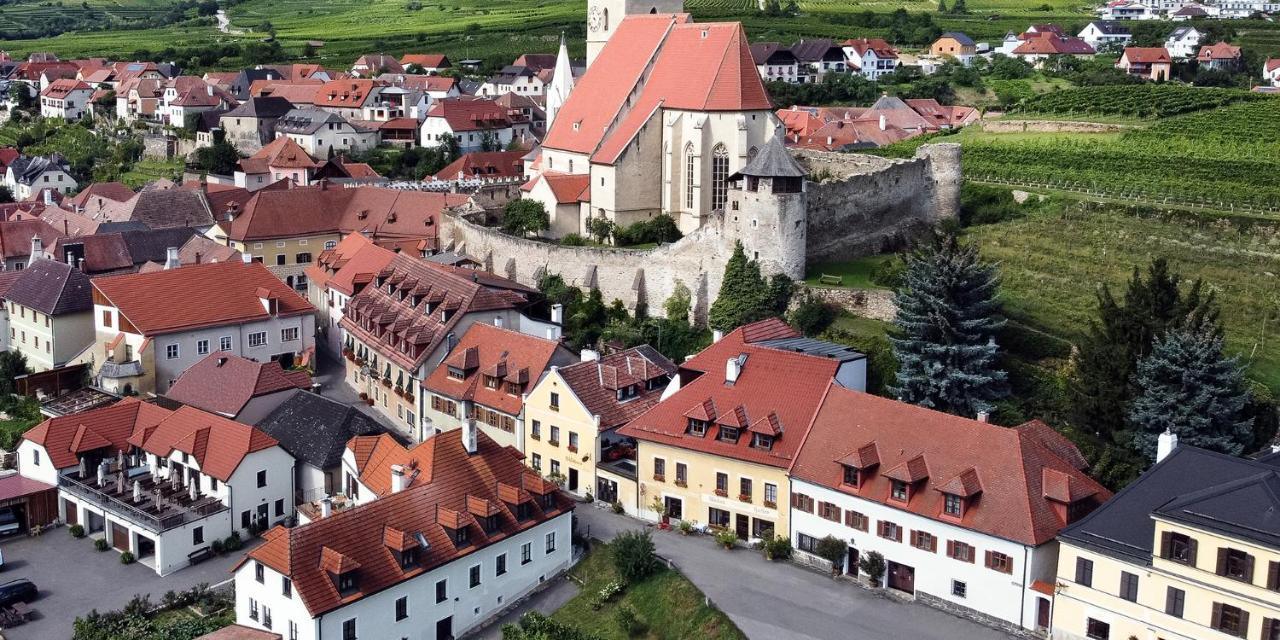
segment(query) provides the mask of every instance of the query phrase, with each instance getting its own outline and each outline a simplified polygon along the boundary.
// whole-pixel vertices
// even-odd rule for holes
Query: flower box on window
[[[676,486],[683,488],[687,488],[687,481],[677,480],[675,483]]]
[[[549,443],[552,446],[559,446],[559,441],[557,440],[550,440]]]
[[[769,501],[767,500],[763,502],[763,504],[766,508],[775,509],[777,508],[777,503],[774,501]]]
[[[653,480],[659,482],[665,482],[665,475],[656,473],[653,476]]]
[[[390,378],[383,378],[381,381],[382,385],[387,388],[391,388],[392,386],[392,382]]]
[[[747,494],[741,494],[738,496],[738,500],[745,503],[751,503],[752,499],[751,495]]]
[[[575,445],[568,445],[567,449],[571,452],[576,453],[578,452],[578,447]]]
[[[716,489],[714,494],[720,497],[727,497],[727,490],[723,489]]]
[[[540,434],[536,433],[531,433],[530,436],[531,439],[536,441],[540,441],[542,439],[541,438]]]

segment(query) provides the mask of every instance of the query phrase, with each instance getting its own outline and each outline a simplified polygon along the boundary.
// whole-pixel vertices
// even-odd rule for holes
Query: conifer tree
[[[998,365],[999,352],[994,336],[1005,324],[996,299],[999,279],[994,267],[981,262],[974,247],[962,245],[954,236],[948,236],[908,256],[902,283],[897,292],[897,315],[895,321],[900,336],[892,338],[893,353],[899,362],[896,384],[890,389],[900,400],[958,415],[971,416],[992,409],[992,403],[1008,395],[1007,375]]]
[[[944,0],[939,0],[937,11],[940,14],[946,14],[948,10]]]
[[[1248,395],[1242,380],[1242,369],[1235,357],[1224,356],[1222,332],[1209,321],[1194,325],[1172,329],[1156,339],[1150,353],[1138,363],[1135,384],[1138,392],[1129,409],[1127,416],[1134,448],[1147,457],[1155,456],[1159,435],[1167,429],[1178,436],[1179,442],[1238,456],[1253,440],[1252,422],[1247,411]]]

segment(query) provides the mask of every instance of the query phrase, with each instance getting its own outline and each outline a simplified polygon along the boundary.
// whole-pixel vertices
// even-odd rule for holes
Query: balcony
[[[598,468],[632,480],[636,480],[638,469],[635,459],[637,453],[634,445],[624,442],[620,442],[605,447],[601,452],[601,459],[597,464]]]
[[[128,479],[119,471],[109,474],[101,487],[95,480],[85,480],[77,473],[58,476],[59,488],[84,500],[86,504],[98,506],[110,515],[158,533],[209,517],[228,508],[216,496],[198,495],[192,500],[190,490],[181,484],[157,477],[143,470],[142,474]]]

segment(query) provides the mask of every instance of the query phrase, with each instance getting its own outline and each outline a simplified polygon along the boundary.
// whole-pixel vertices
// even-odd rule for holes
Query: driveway
[[[389,432],[403,443],[413,442],[413,436],[403,422],[397,423],[366,404],[359,396],[357,391],[346,382],[343,362],[324,353],[318,352],[315,374],[312,381],[320,384],[320,394],[331,400],[354,407],[387,428]]]
[[[1011,640],[1012,636],[920,604],[902,602],[872,593],[846,581],[836,580],[790,563],[765,561],[760,553],[741,549],[730,551],[718,550],[706,536],[682,536],[675,532],[654,530],[653,537],[658,554],[669,559],[751,639],[828,640],[838,638],[869,640]],[[585,503],[577,509],[580,533],[607,541],[623,530],[644,530],[646,524]]]
[[[157,604],[165,592],[186,590],[202,582],[212,585],[231,579],[230,567],[240,558],[242,552],[212,559],[161,578],[151,569],[138,563],[121,565],[116,551],[97,552],[89,538],[73,539],[64,526],[37,537],[20,537],[0,543],[5,562],[0,574],[0,581],[24,578],[32,580],[39,589],[40,597],[30,604],[35,613],[33,620],[19,627],[2,631],[5,640],[63,640],[71,637],[74,619],[94,609],[102,612],[120,609],[136,594],[149,594]]]

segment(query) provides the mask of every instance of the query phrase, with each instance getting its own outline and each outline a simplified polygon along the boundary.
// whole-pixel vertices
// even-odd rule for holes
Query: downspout
[[[1030,580],[1029,552],[1027,546],[1023,544],[1024,548],[1024,577],[1023,590],[1020,607],[1020,625],[1024,628],[1026,628],[1025,622],[1026,592],[1030,587]]]

